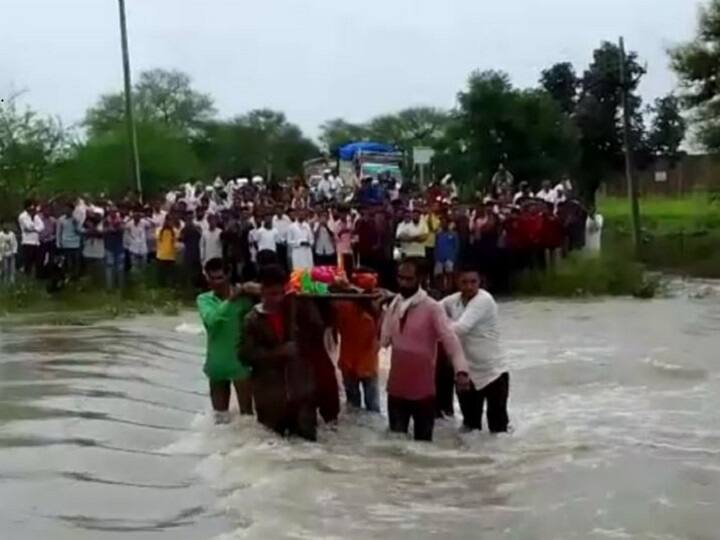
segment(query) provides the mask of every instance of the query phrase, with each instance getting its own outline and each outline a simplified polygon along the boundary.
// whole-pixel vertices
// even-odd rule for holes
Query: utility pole
[[[625,159],[625,171],[631,212],[632,232],[634,248],[636,257],[639,258],[641,254],[641,245],[642,241],[641,234],[639,200],[639,194],[634,172],[630,125],[629,93],[631,86],[631,82],[626,71],[626,55],[625,51],[624,38],[621,37],[619,41],[619,53],[621,96],[621,102],[623,110],[623,136]]]
[[[125,115],[128,139],[128,145],[130,153],[132,173],[134,178],[134,182],[141,201],[142,201],[142,186],[137,136],[134,119],[133,108],[131,75],[125,7],[125,0],[118,0],[120,21],[121,39],[124,79]]]

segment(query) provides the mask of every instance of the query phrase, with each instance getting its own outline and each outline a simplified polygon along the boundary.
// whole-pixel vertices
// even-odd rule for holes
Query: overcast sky
[[[233,116],[254,108],[267,107],[284,111],[290,119],[314,136],[323,120],[338,117],[361,122],[375,115],[414,105],[452,106],[469,73],[476,69],[500,69],[509,72],[515,85],[535,85],[541,70],[558,61],[572,61],[580,72],[589,62],[592,50],[603,40],[614,40],[624,34],[629,48],[638,52],[649,68],[641,90],[647,101],[674,89],[675,79],[668,67],[667,47],[693,36],[699,2],[689,0],[126,0],[133,72],[156,67],[177,68],[192,75],[195,87],[212,95],[221,116]],[[117,0],[0,0],[0,97],[15,89],[27,89],[24,101],[43,112],[58,115],[67,123],[77,122],[100,93],[122,89]]]

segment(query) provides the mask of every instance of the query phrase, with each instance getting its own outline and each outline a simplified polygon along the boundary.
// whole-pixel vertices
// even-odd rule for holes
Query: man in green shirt
[[[203,371],[209,380],[210,396],[217,423],[229,423],[229,408],[231,393],[231,385],[235,387],[241,415],[253,415],[252,390],[250,384],[251,371],[249,365],[238,354],[244,341],[243,322],[246,315],[251,311],[253,304],[247,295],[252,293],[257,286],[250,284],[232,287],[222,259],[214,258],[207,261],[204,268],[210,291],[199,295],[197,299],[197,305],[207,336],[207,353]]]

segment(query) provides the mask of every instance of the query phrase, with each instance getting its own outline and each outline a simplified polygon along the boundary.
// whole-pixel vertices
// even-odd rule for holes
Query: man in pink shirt
[[[407,434],[411,417],[413,421],[415,440],[431,441],[436,413],[435,408],[435,380],[437,345],[441,342],[455,369],[457,390],[462,391],[469,387],[468,366],[460,343],[441,305],[428,296],[420,286],[421,281],[420,262],[413,259],[407,259],[399,265],[397,276],[399,295],[392,301],[383,321],[381,343],[383,347],[392,347],[390,372],[388,382],[388,411],[390,430]]]

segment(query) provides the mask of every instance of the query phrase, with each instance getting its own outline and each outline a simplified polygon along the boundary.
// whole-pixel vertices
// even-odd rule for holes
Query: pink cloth
[[[436,396],[435,380],[435,369],[438,342],[442,343],[456,370],[467,372],[468,366],[460,342],[452,329],[450,321],[439,303],[428,297],[420,303],[409,308],[404,323],[399,326],[392,325],[392,335],[383,337],[383,342],[392,346],[391,365],[387,390],[390,396],[412,400],[418,400]]]
[[[339,221],[338,220],[335,225],[336,245],[338,253],[342,255],[345,254],[352,254],[352,248],[351,241],[353,232],[353,228],[349,220]]]

